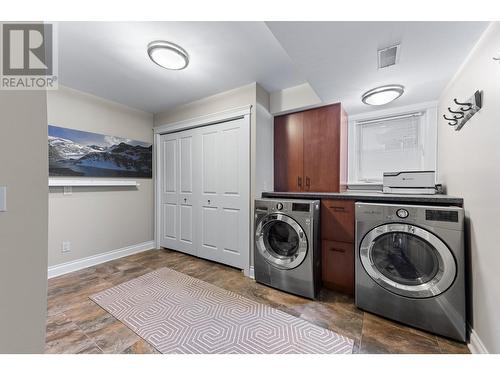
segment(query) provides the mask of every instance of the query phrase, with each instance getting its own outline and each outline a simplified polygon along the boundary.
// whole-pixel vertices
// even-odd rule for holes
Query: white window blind
[[[407,170],[425,170],[423,118],[422,112],[410,115],[356,123],[357,129],[357,181],[362,182],[381,182],[384,172]]]

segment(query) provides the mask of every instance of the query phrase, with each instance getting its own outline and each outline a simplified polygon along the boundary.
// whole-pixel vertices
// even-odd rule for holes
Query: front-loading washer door
[[[444,242],[432,233],[422,228],[413,225],[398,223],[390,223],[376,227],[366,234],[361,243],[359,251],[360,259],[364,268],[371,278],[381,286],[396,294],[412,298],[425,298],[437,296],[445,291],[453,284],[456,274],[456,265],[455,260],[451,252]]]
[[[291,217],[278,213],[273,213],[264,217],[258,224],[256,230],[256,243],[257,249],[264,259],[273,266],[280,269],[292,269],[298,267],[303,261],[307,255],[308,245],[307,237],[301,226]]]

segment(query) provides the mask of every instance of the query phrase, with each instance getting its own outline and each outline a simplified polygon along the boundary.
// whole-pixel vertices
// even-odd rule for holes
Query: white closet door
[[[194,219],[193,196],[194,192],[193,185],[193,131],[182,132],[163,135],[161,137],[162,179],[162,227],[161,246],[195,255],[196,255],[196,247],[194,239],[195,229],[193,219]]]
[[[195,226],[193,221],[195,216],[195,210],[193,205],[194,201],[193,160],[193,154],[194,140],[193,131],[178,133],[179,138],[178,142],[179,154],[178,172],[179,188],[179,216],[178,220],[179,224],[179,246],[178,250],[195,255],[197,254],[195,243]]]
[[[174,134],[168,134],[160,136],[160,151],[161,159],[160,164],[162,169],[161,178],[161,220],[161,234],[160,243],[162,247],[177,249],[179,245],[179,215],[178,202],[179,198],[178,185],[178,135]]]
[[[201,190],[200,199],[199,230],[201,241],[198,251],[199,256],[240,268],[246,267],[249,255],[249,183],[250,173],[249,150],[249,128],[247,119],[240,119],[200,128],[201,157],[200,162]]]

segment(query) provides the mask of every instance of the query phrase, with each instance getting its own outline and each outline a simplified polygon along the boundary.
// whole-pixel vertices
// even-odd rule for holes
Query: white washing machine
[[[319,218],[320,200],[264,199],[257,199],[255,203],[255,230],[254,271],[256,281],[287,292],[314,299],[319,291],[320,285],[320,259]]]
[[[355,302],[359,308],[415,327],[464,342],[466,338],[465,261],[464,250],[464,213],[461,207],[447,207],[366,203],[355,203],[356,221],[356,235]]]

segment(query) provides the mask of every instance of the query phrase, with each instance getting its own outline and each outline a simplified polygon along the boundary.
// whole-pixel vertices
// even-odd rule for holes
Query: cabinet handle
[[[329,208],[334,210],[335,211],[345,211],[345,207],[339,206],[330,206]]]
[[[334,248],[330,248],[330,251],[338,252],[343,253],[345,253],[345,249]]]
[[[302,177],[299,176],[297,179],[298,187],[302,187]]]
[[[308,189],[309,191],[310,183],[310,178],[306,176],[306,186]]]

